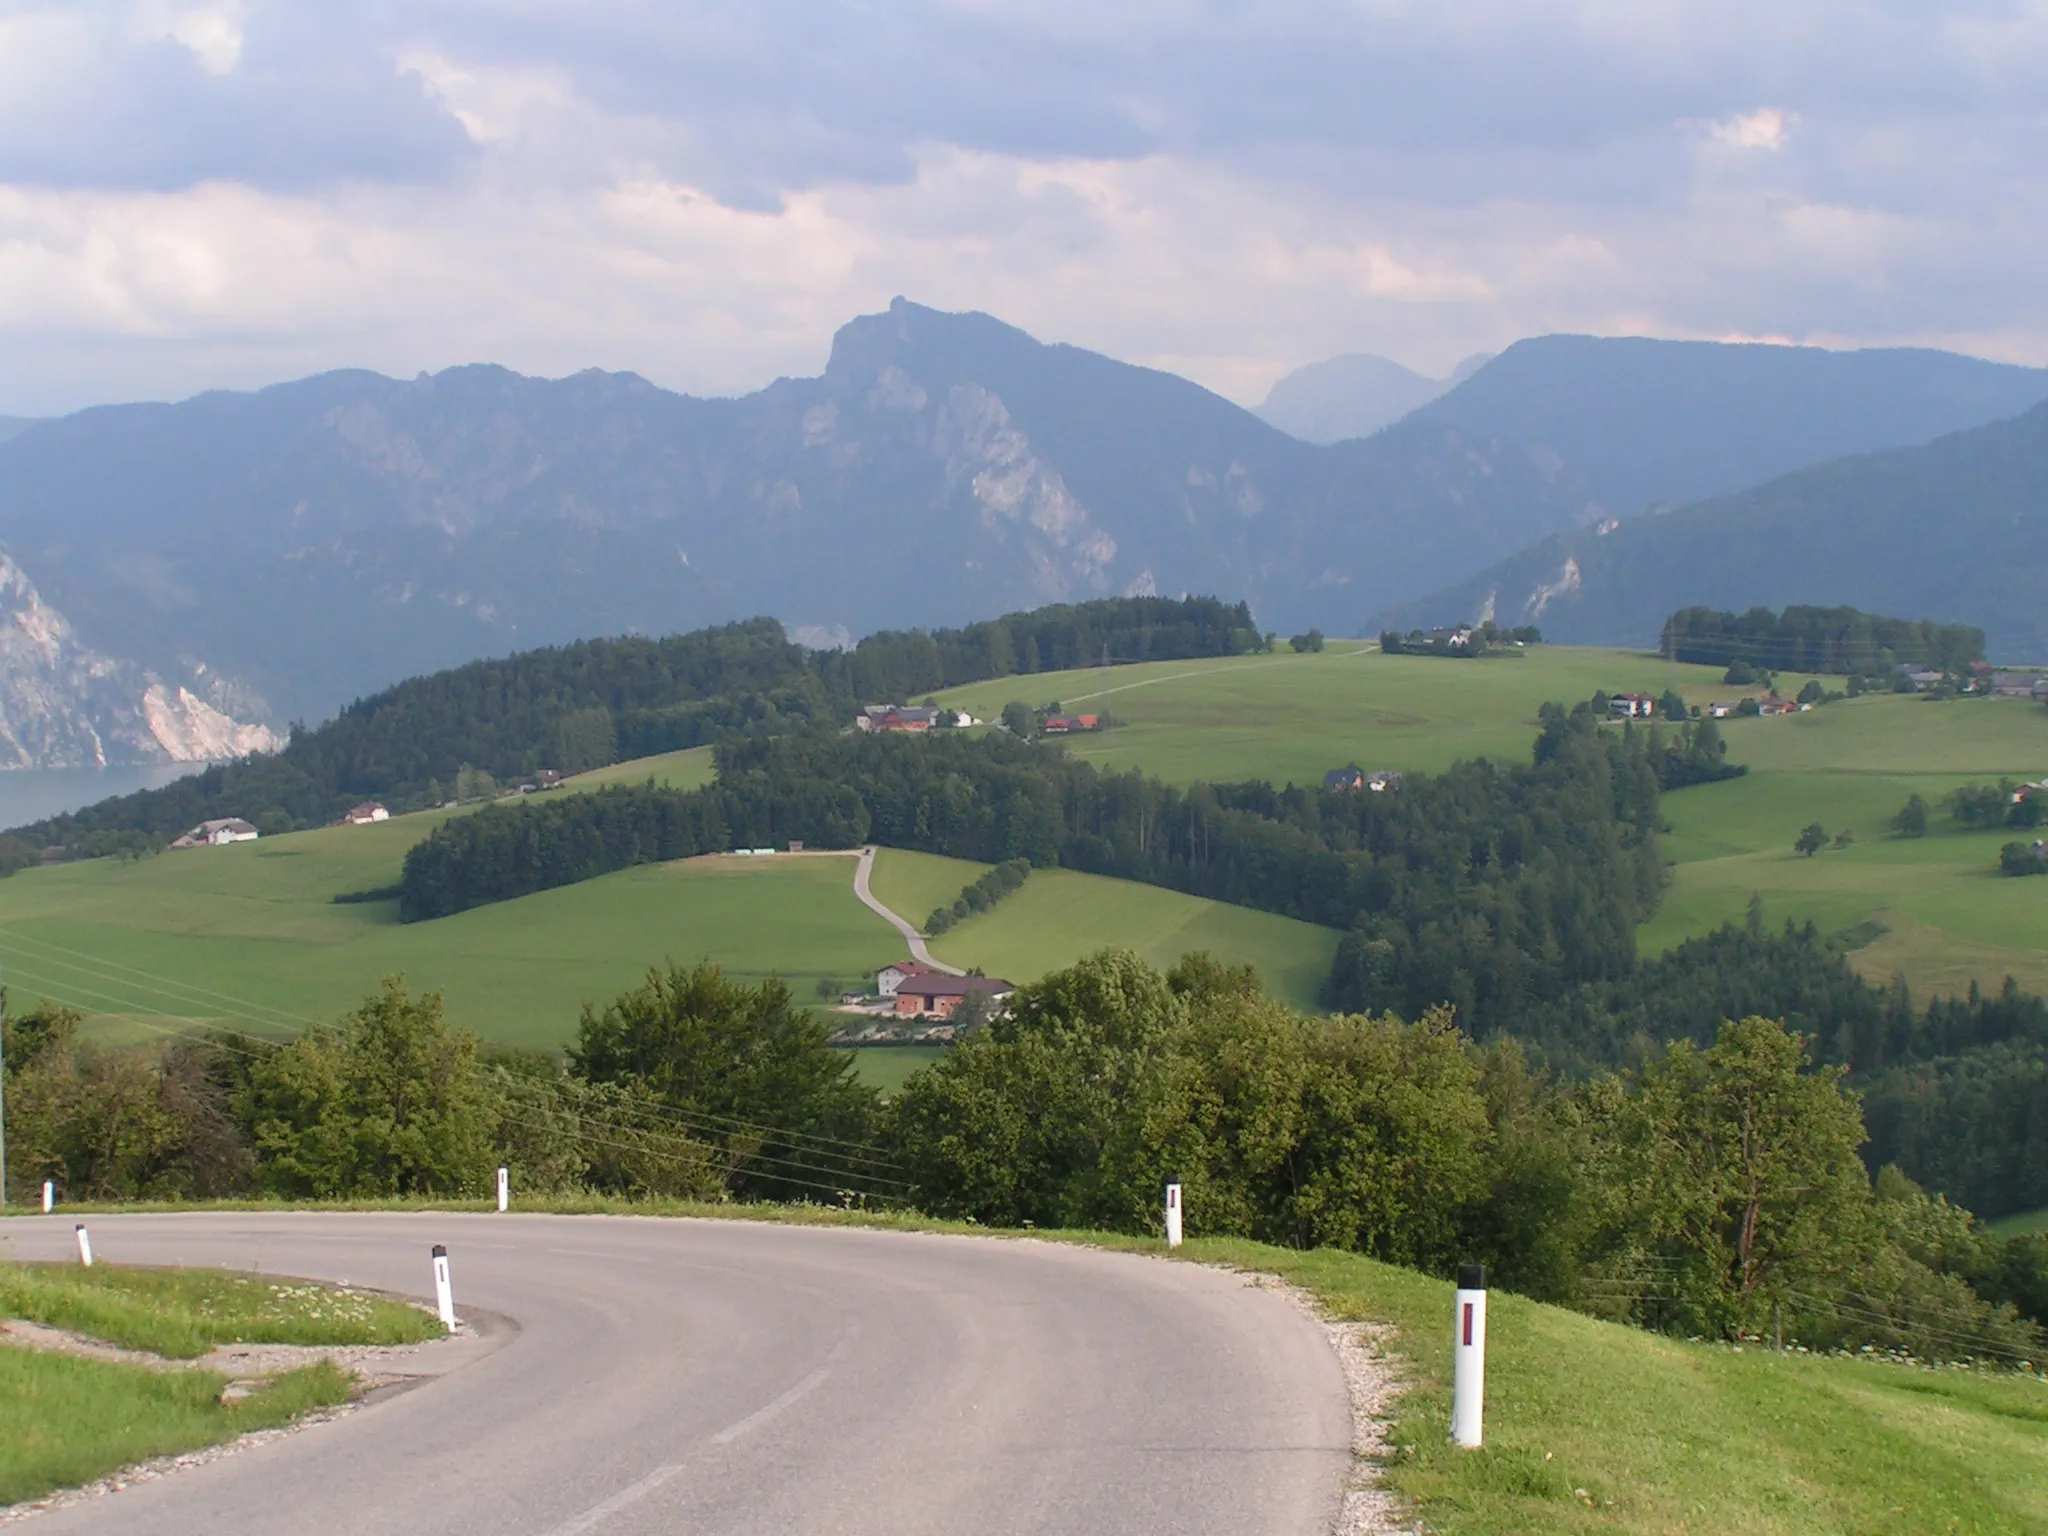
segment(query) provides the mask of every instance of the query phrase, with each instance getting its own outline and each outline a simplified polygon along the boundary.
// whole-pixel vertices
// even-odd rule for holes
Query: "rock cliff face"
[[[223,705],[248,709],[234,687],[195,664],[183,681],[167,681],[133,662],[107,656],[83,644],[64,615],[44,601],[30,577],[10,557],[0,553],[0,769],[91,767],[216,759],[275,749],[282,743],[265,725],[232,716]]]

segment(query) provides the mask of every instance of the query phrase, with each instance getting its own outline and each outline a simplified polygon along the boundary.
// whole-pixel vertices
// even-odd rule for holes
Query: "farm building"
[[[349,825],[364,825],[388,820],[390,812],[383,804],[374,802],[366,802],[349,809],[344,819]]]
[[[1609,702],[1610,718],[1622,720],[1654,718],[1657,705],[1656,700],[1647,694],[1637,693],[1623,693],[1611,696]]]
[[[1099,716],[1095,714],[1053,715],[1046,718],[1042,732],[1047,735],[1056,735],[1098,730],[1099,726]]]
[[[209,846],[220,846],[259,839],[260,833],[253,825],[239,818],[221,818],[202,822],[171,843],[171,849],[188,849]]]
[[[885,967],[878,972],[876,978],[876,993],[884,997],[894,997],[900,985],[911,978],[933,974],[932,968],[914,960]]]
[[[875,732],[917,732],[930,731],[937,723],[940,712],[937,708],[925,706],[868,705],[857,715],[854,723],[857,729]]]
[[[928,973],[903,979],[894,991],[895,1011],[900,1015],[932,1014],[942,1018],[950,1016],[971,993],[982,993],[993,1003],[999,1003],[1008,997],[1014,989],[1011,983],[1001,978],[964,976],[958,977]]]

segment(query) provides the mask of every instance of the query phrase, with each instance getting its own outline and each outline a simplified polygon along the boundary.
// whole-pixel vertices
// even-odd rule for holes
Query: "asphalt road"
[[[498,1346],[451,1373],[294,1435],[34,1519],[26,1530],[174,1536],[366,1532],[444,1536],[865,1536],[1158,1533],[1191,1536],[1319,1536],[1335,1514],[1352,1439],[1343,1379],[1320,1330],[1281,1298],[1211,1269],[1051,1244],[730,1222],[526,1215],[220,1213],[94,1218],[96,1256],[113,1263],[218,1265],[430,1294],[429,1245],[448,1244],[458,1303],[502,1316]],[[71,1256],[71,1220],[10,1219],[5,1244],[21,1258]]]

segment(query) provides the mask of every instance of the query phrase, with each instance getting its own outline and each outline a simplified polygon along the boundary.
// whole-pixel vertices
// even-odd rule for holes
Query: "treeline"
[[[936,909],[926,920],[925,931],[928,936],[936,937],[972,915],[987,910],[1021,887],[1030,875],[1032,866],[1027,859],[1010,859],[997,865],[964,887],[959,897],[951,905]]]
[[[1882,617],[1851,608],[1793,605],[1778,613],[1760,606],[1739,615],[1697,606],[1674,613],[1662,626],[1660,644],[1665,653],[1679,661],[1726,667],[1740,663],[1750,668],[1873,677],[1892,672],[1901,663],[1915,663],[1957,673],[1985,657],[1985,633],[1976,627]]]
[[[566,1059],[489,1050],[393,981],[349,1016],[281,1045],[226,1033],[123,1048],[80,1041],[76,1016],[51,1007],[4,1021],[4,1057],[14,1198],[52,1178],[65,1199],[486,1197],[496,1166],[511,1167],[515,1194],[895,1204],[986,1223],[1158,1232],[1161,1185],[1178,1179],[1191,1232],[1352,1250],[1438,1274],[1479,1259],[1506,1289],[1683,1335],[1775,1337],[1816,1348],[1898,1348],[1927,1359],[2039,1360],[2048,1301],[2048,1241],[1990,1238],[1960,1206],[1926,1194],[1897,1170],[1864,1171],[1860,1106],[1839,1068],[1813,1065],[1798,1034],[1767,1018],[1744,1017],[1623,1071],[1572,1083],[1534,1070],[1514,1041],[1473,1042],[1440,1007],[1409,1023],[1394,1014],[1298,1015],[1262,995],[1253,972],[1190,955],[1164,977],[1128,952],[1104,952],[1032,984],[885,1105],[776,981],[746,987],[707,965],[659,970],[605,1007],[586,1007]]]
[[[1529,766],[1468,762],[1381,795],[1254,783],[1173,788],[1135,772],[1113,773],[1007,736],[814,735],[748,739],[718,748],[718,782],[696,792],[632,787],[488,811],[445,823],[407,853],[400,915],[423,920],[649,861],[744,846],[852,847],[869,841],[991,863],[1019,860],[1141,881],[1346,930],[1328,990],[1334,1007],[1420,1011],[1448,1000],[1475,1031],[1505,1027],[1531,1002],[1635,968],[1634,927],[1654,910],[1663,879],[1654,844],[1659,790],[1652,732],[1600,732],[1589,711],[1549,708]]]
[[[548,768],[569,774],[626,759],[741,737],[843,724],[862,703],[903,700],[954,684],[1068,666],[1233,654],[1263,646],[1246,606],[1212,599],[1121,598],[1046,608],[956,630],[892,632],[869,637],[849,651],[810,652],[788,641],[776,620],[758,619],[656,640],[629,636],[532,651],[412,679],[351,705],[317,730],[295,725],[283,751],[215,766],[177,782],[16,829],[25,848],[64,847],[77,857],[147,850],[207,819],[236,815],[271,833],[325,824],[368,797],[398,810],[418,809],[454,796],[465,772],[507,783]]]
[[[1808,1070],[1799,1037],[1768,1018],[1725,1023],[1704,1048],[1686,1041],[1633,1071],[1567,1086],[1532,1071],[1512,1041],[1477,1046],[1438,1008],[1407,1024],[1394,1014],[1303,1017],[1260,995],[1253,975],[1190,956],[1164,978],[1127,953],[1096,956],[1020,992],[1008,1010],[910,1081],[885,1113],[885,1133],[923,1209],[991,1224],[1157,1232],[1161,1186],[1179,1180],[1189,1231],[1304,1247],[1336,1246],[1439,1274],[1478,1259],[1506,1289],[1689,1336],[1775,1337],[1819,1348],[1901,1348],[1923,1357],[2037,1361],[2048,1288],[2048,1242],[1988,1238],[1964,1212],[1889,1170],[1874,1181],[1857,1155],[1865,1131],[1839,1070]]]
[[[50,1005],[4,1022],[10,1200],[53,1180],[65,1200],[192,1199],[258,1195],[302,1199],[483,1196],[504,1164],[522,1192],[798,1199],[882,1194],[890,1184],[872,1152],[876,1095],[855,1080],[851,1055],[827,1048],[826,1033],[776,980],[751,988],[703,966],[661,969],[602,1009],[586,1008],[565,1063],[539,1052],[493,1051],[446,1022],[438,996],[412,998],[393,980],[352,1014],[281,1045],[230,1032],[177,1038],[156,1047],[111,1047],[78,1038],[79,1015]]]

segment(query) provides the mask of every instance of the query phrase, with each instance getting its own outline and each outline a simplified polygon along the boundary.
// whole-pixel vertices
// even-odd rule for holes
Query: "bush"
[[[1738,659],[1731,662],[1725,671],[1722,681],[1726,684],[1734,686],[1749,686],[1755,684],[1758,679],[1757,670],[1746,661]]]
[[[1291,637],[1289,644],[1296,653],[1314,652],[1319,653],[1325,650],[1325,638],[1319,629],[1311,628],[1305,633]]]
[[[1004,897],[1021,887],[1031,871],[1030,860],[1012,859],[999,864],[965,887],[952,906],[935,910],[925,921],[926,936],[936,936],[943,933],[956,923],[993,906]]]
[[[2021,877],[2048,873],[2048,860],[2037,845],[2015,841],[2004,844],[2000,851],[2000,870],[2007,876]]]
[[[1924,799],[1915,792],[1888,823],[1896,835],[1906,838],[1917,838],[1925,836],[1928,829],[1928,808]]]

